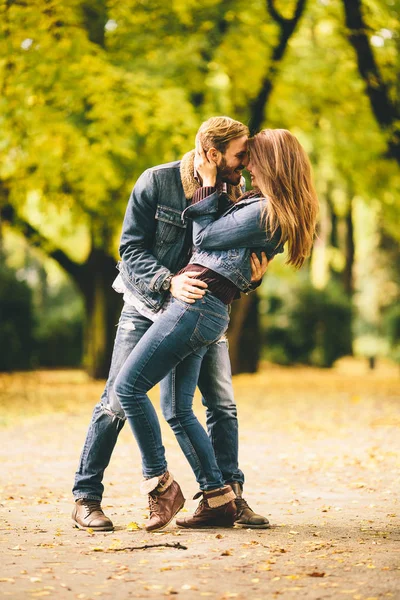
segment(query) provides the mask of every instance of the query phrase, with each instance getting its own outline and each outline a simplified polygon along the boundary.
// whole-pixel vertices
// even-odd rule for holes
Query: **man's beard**
[[[240,173],[236,170],[232,168],[227,166],[226,159],[222,156],[219,164],[217,170],[217,177],[220,182],[222,182],[233,185],[239,185],[241,178],[241,171]],[[240,171],[245,167],[241,165],[238,169]]]

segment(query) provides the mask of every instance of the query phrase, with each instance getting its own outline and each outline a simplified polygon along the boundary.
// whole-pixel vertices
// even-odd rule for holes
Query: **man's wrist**
[[[209,178],[207,179],[203,179],[202,183],[202,187],[215,187],[216,185],[216,178]]]
[[[161,289],[164,291],[169,291],[170,289],[173,276],[173,274],[171,274],[167,276],[161,286]]]

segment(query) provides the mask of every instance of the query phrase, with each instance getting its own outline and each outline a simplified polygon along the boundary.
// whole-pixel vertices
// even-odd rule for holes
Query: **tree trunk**
[[[229,348],[232,370],[233,374],[248,372],[252,373],[257,371],[260,347],[260,334],[258,308],[258,297],[256,293],[247,295],[243,295],[241,299],[232,305],[231,319],[228,331]]]
[[[352,210],[353,206],[352,197],[349,197],[349,206],[348,213],[345,220],[346,224],[345,256],[345,267],[343,277],[344,288],[350,299],[353,296],[354,290],[354,282],[353,271],[355,255],[354,228]]]
[[[258,300],[257,291],[248,296],[243,295],[241,299],[233,304],[231,324],[228,333],[230,344],[230,354],[233,373],[253,372],[257,370],[261,345],[260,327],[258,311]],[[267,10],[270,16],[280,28],[277,42],[273,49],[267,68],[257,95],[250,103],[250,112],[249,127],[252,134],[256,133],[261,127],[265,118],[266,108],[278,76],[281,63],[284,57],[288,44],[298,25],[305,8],[306,0],[296,0],[292,18],[285,18],[276,9],[274,0],[267,0]]]
[[[122,298],[111,287],[113,281],[117,274],[115,267],[115,259],[107,255],[103,250],[95,249],[91,253],[85,265],[84,271],[77,283],[84,296],[85,308],[84,365],[89,375],[96,379],[107,378],[110,365],[117,323],[122,305]]]

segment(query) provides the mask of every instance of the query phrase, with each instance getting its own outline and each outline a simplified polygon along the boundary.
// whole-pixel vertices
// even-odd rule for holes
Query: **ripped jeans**
[[[119,434],[125,422],[125,415],[114,392],[114,383],[122,367],[135,346],[153,322],[142,316],[132,305],[124,304],[117,330],[109,376],[100,401],[95,407],[86,437],[74,483],[73,492],[75,499],[82,498],[101,500],[104,489],[102,482],[105,470],[108,465]],[[217,463],[226,483],[236,481],[243,484],[244,476],[238,466],[238,427],[236,406],[233,395],[230,364],[226,338],[209,346],[203,359],[199,377],[198,386],[202,394],[202,402],[206,409],[207,431],[212,443]],[[168,385],[167,378],[161,384],[162,394],[174,394],[176,389]]]
[[[226,331],[229,322],[228,307],[220,300],[207,291],[202,298],[191,304],[173,298],[167,309],[155,322],[132,351],[117,377],[114,388],[126,415],[141,452],[143,474],[146,479],[162,475],[167,469],[167,464],[158,417],[147,393],[151,389],[175,370],[176,375],[170,380],[176,391],[162,404],[163,414],[172,428],[183,451],[193,470],[201,490],[210,490],[222,487],[224,483],[222,474],[217,464],[211,442],[192,409],[193,399],[203,358],[208,346],[217,341]],[[176,377],[182,377],[181,385],[175,385]]]

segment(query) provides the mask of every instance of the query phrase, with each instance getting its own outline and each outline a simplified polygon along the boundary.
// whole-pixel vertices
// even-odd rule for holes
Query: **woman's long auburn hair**
[[[280,227],[281,233],[280,243],[288,243],[288,257],[287,262],[299,269],[310,254],[313,242],[318,212],[318,201],[312,178],[311,166],[307,154],[295,136],[285,129],[264,129],[249,140],[249,148],[251,161],[257,169],[257,184],[264,197],[268,199],[268,203],[262,215],[267,231],[272,236]]]

